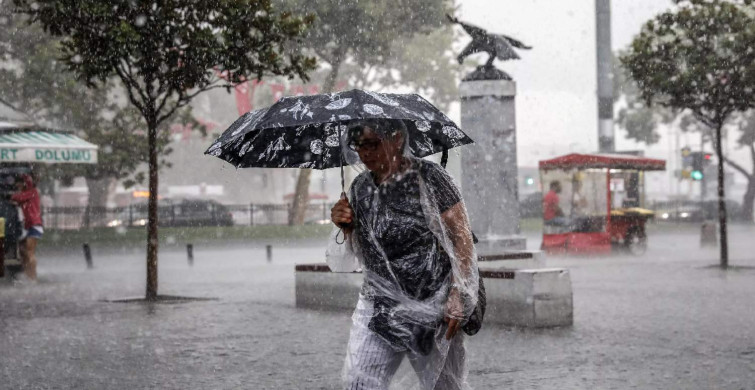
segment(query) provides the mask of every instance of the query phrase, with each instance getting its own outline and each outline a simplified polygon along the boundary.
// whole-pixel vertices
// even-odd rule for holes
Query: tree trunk
[[[92,226],[101,226],[101,224],[105,219],[106,215],[105,213],[111,180],[110,178],[98,179],[94,179],[86,178],[86,181],[89,195],[84,217],[84,225],[88,228]]]
[[[725,199],[724,176],[724,161],[722,147],[721,131],[723,126],[723,120],[717,124],[715,131],[715,146],[718,163],[717,170],[718,176],[717,180],[718,206],[720,237],[720,265],[722,269],[728,268],[728,251],[727,228],[727,220]]]
[[[157,211],[158,185],[158,160],[156,144],[157,142],[157,126],[156,115],[152,115],[147,118],[148,132],[148,143],[149,157],[148,161],[149,171],[149,186],[147,236],[147,270],[146,299],[152,301],[157,299],[158,281],[158,260],[157,256],[158,252],[158,215]]]
[[[304,222],[309,201],[309,188],[312,169],[301,169],[298,178],[295,190],[292,206],[289,215],[289,225],[302,225]],[[340,50],[335,53],[331,71],[329,73],[323,86],[323,93],[331,93],[335,85],[343,55]]]
[[[743,198],[742,210],[747,219],[747,221],[752,222],[753,220],[753,214],[755,203],[755,170],[753,175],[748,176],[748,186]]]

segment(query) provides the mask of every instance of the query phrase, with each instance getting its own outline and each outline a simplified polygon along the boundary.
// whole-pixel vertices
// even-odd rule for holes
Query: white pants
[[[437,329],[433,349],[429,355],[425,356],[406,351],[397,351],[387,342],[368,328],[373,311],[373,303],[360,296],[357,306],[354,313],[343,376],[346,390],[387,390],[404,357],[407,356],[419,379],[420,388],[428,390],[447,390],[468,389],[466,382],[465,352],[463,331],[459,331],[452,340],[445,340],[446,324]]]

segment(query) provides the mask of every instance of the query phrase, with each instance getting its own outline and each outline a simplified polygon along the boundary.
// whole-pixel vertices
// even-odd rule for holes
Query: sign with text
[[[40,147],[36,148],[24,148],[2,147],[0,150],[0,162],[26,162],[49,163],[84,163],[97,164],[97,150],[81,149],[51,148]]]

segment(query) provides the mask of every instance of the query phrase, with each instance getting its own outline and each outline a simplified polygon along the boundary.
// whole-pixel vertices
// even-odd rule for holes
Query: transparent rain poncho
[[[450,341],[445,338],[447,326],[443,318],[453,318],[465,322],[477,305],[478,283],[477,260],[465,207],[457,188],[445,170],[436,163],[411,157],[411,150],[404,150],[395,173],[376,184],[376,174],[366,168],[353,148],[345,146],[343,152],[347,162],[362,172],[353,180],[348,193],[349,203],[354,213],[353,228],[340,245],[334,232],[328,250],[329,264],[334,271],[348,271],[361,268],[364,280],[357,307],[352,317],[353,321],[344,372],[344,380],[348,388],[369,389],[386,389],[405,355],[417,374],[421,389],[467,389],[462,329]],[[397,152],[384,149],[398,135],[408,140],[406,128],[393,122],[379,120],[360,123],[384,140],[377,145],[373,142],[373,154]],[[359,141],[363,128],[352,124],[342,138],[344,146]],[[393,382],[405,387],[411,376],[396,375]]]

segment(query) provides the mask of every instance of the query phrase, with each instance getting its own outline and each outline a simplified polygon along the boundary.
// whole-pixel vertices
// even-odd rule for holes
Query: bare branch
[[[157,117],[157,121],[155,121],[159,124],[163,122],[165,120],[169,118],[173,115],[174,115],[177,110],[186,105],[186,104],[181,105],[180,102],[177,102],[169,109],[167,113],[164,114]]]
[[[737,163],[724,156],[723,158],[726,164],[727,164],[744,175],[746,177],[751,180],[753,175],[753,173],[748,172],[746,169]]]
[[[117,73],[123,82],[127,93],[132,104],[134,104],[140,112],[144,113],[144,107],[142,103],[138,100],[134,94],[133,90],[136,89],[132,85],[133,80],[129,79],[127,74],[119,66],[115,68]]]
[[[142,90],[139,86],[137,79],[133,72],[131,68],[131,64],[126,59],[122,59],[119,64],[115,67],[116,71],[124,83],[127,87],[132,88],[132,93],[134,91],[138,92],[140,98],[143,103],[147,102],[147,97],[143,94]]]
[[[172,88],[168,88],[168,90],[161,99],[159,94],[158,92],[158,103],[156,111],[158,113],[162,112],[167,102],[174,92]]]
[[[695,109],[691,111],[693,112],[693,114],[698,120],[702,122],[707,126],[711,128],[716,128],[716,125],[713,120],[712,120],[705,115],[699,109]]]

